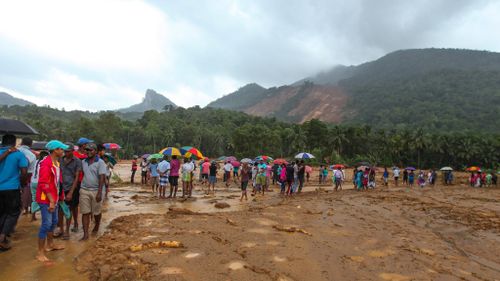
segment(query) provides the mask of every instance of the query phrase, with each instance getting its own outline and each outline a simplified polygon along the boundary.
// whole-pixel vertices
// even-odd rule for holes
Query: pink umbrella
[[[228,161],[232,161],[230,162],[234,161],[237,161],[237,158],[233,156],[229,156],[228,158],[227,156],[225,160]]]
[[[231,161],[232,166],[235,167],[240,167],[240,162],[236,161]]]

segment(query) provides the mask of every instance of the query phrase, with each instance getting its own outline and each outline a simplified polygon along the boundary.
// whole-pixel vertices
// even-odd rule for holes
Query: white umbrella
[[[453,168],[449,167],[443,167],[439,170],[444,171],[453,171]]]
[[[243,160],[242,158],[240,162],[243,163],[251,163],[252,161],[252,160],[248,158],[244,158]]]
[[[296,155],[295,156],[296,159],[308,159],[315,158],[315,156],[309,153],[305,152],[302,152]]]

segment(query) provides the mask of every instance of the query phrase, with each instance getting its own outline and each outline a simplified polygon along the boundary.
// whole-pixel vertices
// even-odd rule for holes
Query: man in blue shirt
[[[2,145],[0,148],[0,251],[11,249],[7,238],[15,228],[19,215],[20,215],[21,203],[20,187],[26,185],[28,179],[27,174],[28,161],[22,152],[15,150],[16,137],[13,135],[4,135],[2,138]]]

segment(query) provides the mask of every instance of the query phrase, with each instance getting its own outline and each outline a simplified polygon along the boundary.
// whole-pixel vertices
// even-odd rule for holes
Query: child
[[[385,166],[383,176],[383,181],[385,186],[388,186],[388,180],[389,174],[387,169]]]
[[[408,176],[408,183],[410,188],[412,188],[414,183],[414,179],[415,175],[413,171],[410,171],[409,175]]]
[[[421,188],[423,188],[425,185],[425,179],[424,174],[421,170],[418,176],[418,183]]]

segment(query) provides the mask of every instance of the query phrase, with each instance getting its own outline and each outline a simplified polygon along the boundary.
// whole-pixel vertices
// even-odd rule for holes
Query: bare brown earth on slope
[[[306,95],[300,98],[300,102],[293,104],[291,108],[286,108],[285,111],[288,117],[297,117],[300,123],[316,118],[327,122],[338,123],[342,121],[347,100],[347,96],[339,87],[329,86],[313,85],[308,91]],[[254,105],[244,110],[248,114],[260,116],[268,116],[280,110],[284,104],[298,94],[300,87],[287,87],[280,88],[278,93],[261,100]]]
[[[136,214],[115,219],[104,234],[86,251],[76,259],[76,269],[93,280],[498,280],[500,272],[500,206],[498,202],[500,197],[499,188],[475,189],[463,185],[448,187],[438,185],[433,188],[380,188],[376,191],[358,192],[351,190],[332,192],[329,185],[293,198],[282,198],[275,191],[259,197],[231,212],[199,213],[184,208],[182,202],[165,214]],[[232,196],[220,198],[200,197],[196,201],[213,207],[215,201],[239,195],[235,189]],[[134,197],[132,207],[156,200],[146,195]],[[160,241],[177,241],[183,243],[181,248],[160,247]]]

